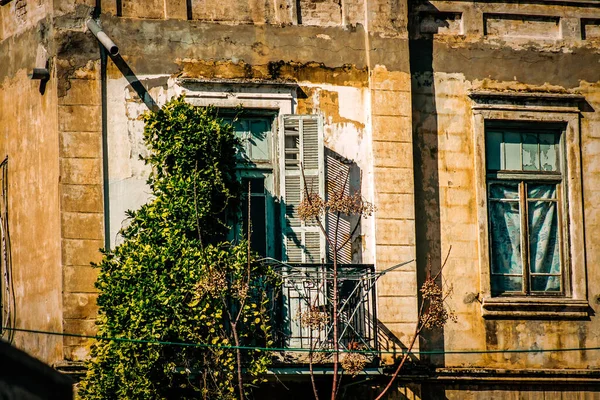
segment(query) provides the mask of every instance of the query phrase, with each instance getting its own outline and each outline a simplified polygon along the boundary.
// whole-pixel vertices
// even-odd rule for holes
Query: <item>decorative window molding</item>
[[[473,101],[473,128],[475,148],[476,192],[479,238],[479,250],[482,300],[482,311],[485,318],[573,319],[588,318],[587,288],[585,266],[585,247],[584,243],[580,143],[580,108],[585,100],[582,96],[570,94],[538,93],[525,93],[479,91],[468,94]],[[560,296],[552,295],[492,296],[491,280],[490,242],[486,160],[486,125],[499,126],[503,124],[526,124],[530,126],[549,124],[563,127],[562,136],[565,168],[563,173],[565,210],[562,220],[564,227],[564,256],[563,260],[564,288]]]
[[[280,115],[292,114],[297,103],[297,84],[267,81],[255,82],[256,81],[245,82],[226,80],[209,80],[181,78],[177,80],[177,94],[185,94],[189,103],[198,106],[207,106],[211,105],[216,107],[233,108],[240,106],[251,109],[266,109],[277,110]]]

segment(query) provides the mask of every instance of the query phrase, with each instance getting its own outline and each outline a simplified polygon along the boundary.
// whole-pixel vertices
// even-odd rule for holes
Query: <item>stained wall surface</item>
[[[428,342],[427,348],[455,351],[476,350],[528,349],[526,353],[448,355],[432,360],[445,367],[532,368],[597,368],[596,359],[588,352],[535,352],[535,349],[579,348],[598,346],[598,320],[594,316],[597,311],[598,277],[592,265],[598,257],[594,229],[598,215],[593,199],[597,190],[596,163],[598,103],[596,97],[599,76],[594,66],[600,61],[596,43],[579,30],[586,18],[595,19],[600,11],[597,6],[531,4],[527,5],[431,1],[416,5],[410,12],[416,22],[411,33],[411,63],[415,157],[415,182],[419,175],[424,179],[417,184],[415,200],[418,224],[425,227],[417,230],[417,254],[420,246],[430,255],[432,248],[442,260],[450,251],[443,275],[446,283],[454,288],[450,302],[457,314],[457,323],[448,323],[435,339]],[[582,94],[587,104],[580,107],[582,173],[584,218],[571,219],[568,223],[586,230],[585,251],[587,259],[587,297],[591,319],[571,320],[559,317],[524,319],[514,315],[499,319],[487,319],[482,316],[482,259],[480,226],[488,221],[477,214],[482,205],[477,203],[477,172],[482,166],[477,164],[474,108],[478,105],[468,94],[477,92]],[[571,272],[580,265],[571,265]]]
[[[109,237],[112,243],[124,219],[124,211],[138,206],[149,197],[145,182],[148,171],[138,157],[145,152],[142,139],[143,124],[139,118],[141,113],[184,91],[181,82],[187,80],[239,82],[240,87],[265,82],[285,82],[297,85],[292,112],[303,114],[317,113],[324,116],[325,145],[343,157],[354,160],[362,173],[362,191],[366,198],[381,207],[381,211],[362,223],[362,262],[375,264],[382,270],[415,257],[412,167],[412,138],[410,134],[410,80],[407,61],[402,51],[407,49],[406,28],[397,30],[387,13],[391,11],[374,4],[369,23],[379,32],[371,35],[363,25],[336,27],[324,22],[318,27],[304,22],[281,26],[265,23],[236,26],[236,35],[231,35],[231,25],[197,21],[163,20],[137,20],[105,16],[106,31],[119,43],[122,57],[109,62],[107,71],[108,139],[108,154],[110,217]],[[379,319],[391,329],[388,349],[397,349],[401,340],[407,340],[416,320],[416,277],[414,263],[403,270],[391,273],[381,279]],[[365,46],[378,46],[373,53],[374,61],[383,63],[384,57],[391,70],[380,64],[369,74],[371,57]],[[363,12],[352,17],[357,21],[365,16]],[[385,51],[385,47],[394,48],[392,52]]]
[[[0,53],[2,57],[0,72],[0,158],[8,157],[8,206],[10,241],[12,249],[12,274],[10,280],[14,289],[14,298],[8,298],[3,294],[3,315],[15,318],[15,325],[21,328],[62,332],[62,288],[60,234],[61,230],[58,188],[59,176],[58,153],[58,128],[56,86],[54,81],[44,87],[44,95],[40,94],[40,82],[28,78],[35,61],[35,50],[41,39],[36,31],[28,30],[0,42]],[[26,349],[32,355],[50,363],[62,360],[62,341],[60,337],[22,333],[15,333],[15,345]],[[3,325],[9,323],[3,320]]]
[[[600,212],[595,200],[600,189],[600,124],[599,29],[600,6],[592,1],[532,1],[525,4],[478,1],[261,1],[197,2],[173,1],[101,1],[100,19],[106,32],[119,45],[120,55],[106,60],[106,80],[102,89],[102,63],[97,42],[82,26],[94,5],[54,0],[51,14],[28,10],[29,21],[18,28],[12,23],[22,2],[14,0],[0,9],[1,98],[2,148],[12,158],[26,160],[12,171],[24,182],[11,204],[25,225],[14,228],[15,262],[47,265],[47,280],[21,294],[21,301],[41,297],[25,306],[49,321],[47,328],[93,334],[95,312],[94,272],[88,265],[99,257],[97,249],[114,238],[126,209],[141,204],[148,196],[144,182],[148,171],[137,158],[142,152],[140,114],[183,92],[184,80],[252,86],[264,82],[295,85],[292,112],[324,115],[326,144],[341,155],[355,160],[363,172],[362,193],[378,206],[374,217],[364,222],[363,261],[375,264],[380,271],[404,261],[417,260],[384,276],[378,283],[379,320],[385,331],[384,350],[395,350],[408,344],[418,316],[419,287],[431,270],[434,274],[444,265],[442,280],[454,290],[448,302],[456,312],[457,322],[424,334],[417,346],[423,350],[456,351],[523,349],[530,353],[448,354],[421,358],[439,368],[489,369],[597,369],[597,359],[585,351],[535,352],[540,349],[593,347],[599,345],[597,316],[600,277],[594,267],[600,256],[594,233],[600,224]],[[570,267],[585,272],[584,299],[589,303],[589,318],[565,319],[559,315],[525,319],[515,315],[497,319],[483,317],[485,275],[482,228],[488,223],[482,211],[477,145],[474,91],[584,97],[576,111],[578,118],[583,217],[568,222],[584,233],[582,263]],[[26,75],[25,66],[32,62],[31,46],[47,40],[54,75],[42,97]],[[47,344],[45,359],[82,360],[88,355],[88,341],[67,339]],[[24,183],[29,178],[43,186],[44,204],[37,204],[35,188]],[[16,87],[25,94],[17,99],[21,107],[12,107]],[[23,288],[34,284],[23,269]],[[102,130],[106,133],[107,154],[102,149]],[[449,388],[446,394],[450,399],[459,393]],[[29,153],[30,145],[41,150]]]

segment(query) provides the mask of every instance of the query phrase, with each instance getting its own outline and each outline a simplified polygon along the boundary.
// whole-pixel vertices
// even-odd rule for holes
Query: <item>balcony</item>
[[[275,269],[282,279],[278,295],[276,318],[277,322],[276,337],[280,346],[290,350],[281,355],[280,361],[284,363],[303,363],[308,362],[309,353],[313,352],[313,362],[322,364],[331,362],[331,354],[334,349],[333,340],[333,264],[276,264]],[[361,264],[340,264],[338,268],[339,307],[338,314],[339,350],[378,351],[375,281],[377,277],[373,265]],[[374,353],[367,358],[373,362],[376,358]]]

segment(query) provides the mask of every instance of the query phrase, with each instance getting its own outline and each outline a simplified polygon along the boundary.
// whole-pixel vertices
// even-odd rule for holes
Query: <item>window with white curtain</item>
[[[483,318],[584,319],[589,317],[586,269],[581,158],[581,113],[586,101],[584,96],[569,93],[517,92],[474,90],[468,94],[472,102],[475,179],[475,195],[479,237],[480,293]]]
[[[563,228],[564,202],[563,198],[564,162],[561,141],[562,127],[539,127],[535,125],[509,126],[489,126],[485,133],[487,189],[489,221],[491,295],[564,295]]]

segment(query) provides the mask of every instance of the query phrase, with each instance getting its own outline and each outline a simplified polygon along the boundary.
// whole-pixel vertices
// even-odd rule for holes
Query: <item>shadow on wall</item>
[[[140,81],[124,59],[119,55],[114,56],[110,56],[112,60],[119,70],[127,80],[133,89],[138,95],[139,97],[148,108],[149,110],[153,111],[157,111],[159,108],[157,104],[153,98],[152,98],[147,89]]]
[[[361,193],[361,169],[354,161],[346,158],[326,146],[324,150],[325,164],[325,201],[337,193],[342,193],[348,196]],[[338,251],[338,264],[362,264],[362,249],[361,220],[360,216],[341,214],[338,222],[335,213],[327,213],[324,225],[331,243],[335,242],[336,230],[338,243],[345,241],[348,237],[352,237],[346,246]],[[293,241],[295,246],[305,251],[310,251],[301,243],[301,239],[292,233],[288,233],[288,237]],[[333,263],[333,250],[327,245],[327,257],[326,262]],[[285,199],[280,199],[280,207],[287,209]],[[286,211],[286,227],[291,225]],[[295,214],[297,210],[290,210],[289,213]],[[315,258],[314,262],[322,262]],[[309,191],[313,190],[309,186]]]
[[[361,170],[356,163],[352,160],[347,159],[329,148],[325,148],[324,154],[325,160],[326,194],[328,199],[337,193],[342,193],[345,195],[350,196],[356,193],[361,194]],[[338,262],[347,264],[354,263],[358,264],[362,262],[362,254],[361,221],[359,216],[340,215],[340,218],[337,229],[337,236],[338,242],[344,241],[351,236],[351,241],[338,252]],[[326,217],[326,223],[329,239],[333,242],[335,238],[336,224],[336,217],[334,213],[329,213]],[[333,261],[332,249],[328,248],[327,254],[329,263]]]
[[[131,87],[136,93],[149,110],[156,111],[159,107],[146,88],[138,78],[134,72],[120,55],[113,56],[108,54],[104,47],[99,46],[100,50],[102,91],[102,149],[103,159],[104,209],[104,213],[105,219],[104,223],[105,237],[104,239],[106,248],[112,248],[118,241],[118,234],[111,238],[112,229],[111,216],[111,197],[113,190],[110,189],[109,171],[108,169],[109,163],[108,159],[109,155],[108,136],[107,132],[108,128],[107,75],[108,59],[112,61],[129,83]],[[117,230],[124,227],[121,224]]]
[[[434,33],[448,25],[440,21],[436,29],[431,29],[430,23],[424,23],[427,16],[439,11],[428,2],[415,2],[409,2],[409,48],[412,90],[413,141],[415,196],[417,282],[420,288],[428,274],[437,275],[442,266],[440,213],[440,193],[438,163],[438,123],[434,71]],[[425,330],[420,338],[419,349],[427,351],[444,351],[444,333],[443,329]],[[424,355],[420,358],[422,363],[438,366],[444,366],[445,360],[443,355]],[[444,393],[423,393],[424,398],[438,398]]]

